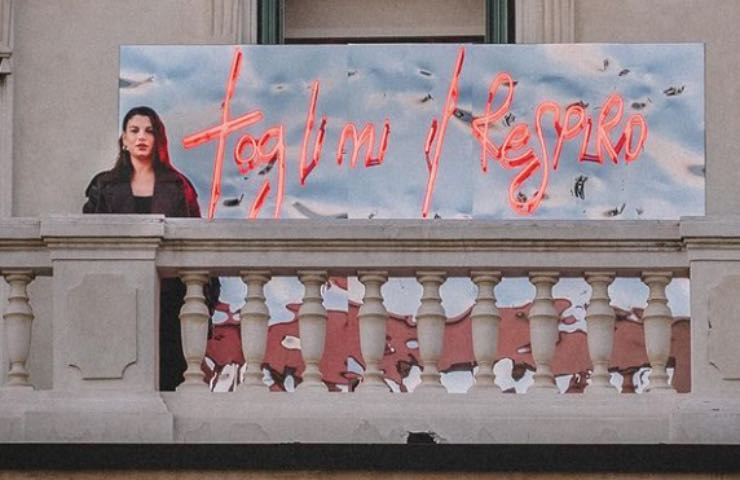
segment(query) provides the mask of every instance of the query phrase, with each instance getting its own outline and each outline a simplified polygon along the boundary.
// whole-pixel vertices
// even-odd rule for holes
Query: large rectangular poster
[[[154,107],[166,123],[173,162],[196,185],[203,212],[212,217],[247,218],[438,218],[669,219],[704,213],[704,118],[703,45],[697,44],[450,45],[273,46],[125,46],[121,48],[120,115],[138,104]]]

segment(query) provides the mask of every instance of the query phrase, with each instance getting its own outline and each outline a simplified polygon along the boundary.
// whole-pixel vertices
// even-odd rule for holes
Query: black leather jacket
[[[200,217],[200,211],[195,190],[191,183],[185,176],[174,170],[156,171],[151,213],[164,215],[170,217]],[[130,180],[123,178],[114,178],[110,170],[98,174],[92,179],[85,193],[88,199],[83,208],[83,213],[108,213],[131,214],[136,213],[134,196],[131,189]]]

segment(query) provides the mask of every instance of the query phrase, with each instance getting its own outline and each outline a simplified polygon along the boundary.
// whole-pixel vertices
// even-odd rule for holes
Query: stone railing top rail
[[[337,274],[351,274],[359,268],[384,268],[394,275],[412,274],[419,269],[439,268],[451,275],[467,275],[472,268],[498,268],[506,275],[520,275],[532,270],[555,269],[562,275],[579,275],[587,269],[610,269],[621,275],[638,275],[646,269],[662,269],[684,277],[688,271],[689,260],[708,250],[722,250],[724,259],[737,247],[740,252],[740,217],[692,217],[674,221],[434,220],[264,220],[250,221],[226,219],[215,220],[166,218],[156,215],[55,215],[40,218],[0,217],[0,268],[32,268],[39,274],[49,274],[54,256],[49,251],[85,249],[92,258],[97,251],[156,249],[156,263],[163,275],[173,275],[181,268],[206,268],[221,275],[238,275],[244,268],[271,268],[275,274],[293,274],[297,269],[314,268],[328,269]]]

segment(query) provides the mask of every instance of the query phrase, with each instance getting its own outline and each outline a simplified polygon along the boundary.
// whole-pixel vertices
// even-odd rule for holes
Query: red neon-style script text
[[[489,126],[502,119],[510,110],[514,97],[515,83],[509,73],[501,72],[492,80],[483,116],[474,119],[471,125],[473,135],[481,145],[481,170],[487,172],[489,159],[497,160],[505,169],[521,168],[509,185],[508,200],[512,209],[519,214],[526,215],[533,213],[543,200],[548,185],[551,163],[553,170],[557,170],[563,147],[566,142],[583,133],[579,157],[579,161],[593,161],[603,164],[606,156],[616,165],[621,151],[625,149],[624,162],[628,164],[639,156],[647,139],[648,129],[644,116],[637,114],[631,114],[616,143],[612,143],[612,133],[622,121],[624,110],[624,100],[617,94],[613,93],[605,101],[598,116],[596,131],[596,154],[588,154],[587,149],[590,141],[593,121],[582,106],[576,104],[567,107],[562,117],[560,105],[551,101],[541,102],[535,112],[535,128],[540,149],[539,156],[529,144],[531,135],[530,126],[525,123],[518,123],[514,125],[500,146],[492,142],[488,136]],[[556,134],[555,149],[551,158],[545,136],[544,117],[553,116],[553,127]],[[532,196],[520,195],[521,187],[538,172],[542,172],[540,182]],[[492,105],[500,88],[507,88],[503,103],[492,111]],[[639,129],[639,135],[633,145],[635,129]],[[526,149],[517,155],[511,153],[522,149]]]
[[[222,118],[220,124],[187,136],[183,140],[184,149],[190,149],[217,139],[218,143],[214,160],[208,214],[209,219],[214,218],[221,192],[226,138],[232,132],[259,122],[265,117],[261,110],[255,110],[231,120],[228,112],[242,65],[243,53],[238,47],[234,52],[222,107]],[[273,218],[279,218],[285,194],[286,164],[286,147],[284,139],[284,126],[280,124],[269,128],[258,140],[248,132],[238,139],[233,154],[234,161],[240,173],[245,176],[260,166],[269,171],[271,164],[277,163],[277,188]],[[354,123],[347,123],[343,129],[337,151],[337,162],[341,164],[346,140],[353,139],[353,150],[350,164],[354,168],[361,149],[365,147],[365,166],[370,167],[382,164],[388,145],[390,130],[390,122],[387,118],[384,123],[377,155],[371,156],[374,148],[375,126],[367,122],[359,136]],[[319,164],[327,126],[327,118],[323,114],[316,136],[310,161],[308,159],[308,145],[314,127],[320,88],[320,81],[314,81],[308,107],[299,162],[299,183],[304,186],[309,175]],[[272,189],[270,181],[266,178],[261,185],[248,213],[248,219],[257,218],[263,205]],[[266,152],[266,146],[274,141],[273,147]]]
[[[443,149],[445,137],[449,120],[453,116],[456,109],[459,96],[458,84],[463,65],[465,50],[462,46],[458,52],[456,63],[454,68],[442,114],[442,118],[441,125],[437,128],[438,123],[436,118],[433,118],[425,144],[425,154],[428,170],[428,178],[422,208],[422,217],[427,219],[429,212],[433,193],[439,168],[439,164]],[[436,136],[433,157],[430,159],[428,154]]]
[[[232,99],[241,68],[243,55],[241,49],[236,48],[234,53],[229,75],[227,80],[225,97],[222,106],[222,118],[220,124],[210,128],[185,137],[183,141],[184,148],[190,149],[218,138],[218,144],[214,163],[211,187],[211,194],[207,218],[212,219],[215,214],[216,206],[221,195],[221,182],[226,139],[229,133],[263,120],[263,114],[259,111],[253,111],[233,119],[229,119],[229,106]]]
[[[489,139],[491,126],[505,118],[513,105],[516,83],[509,73],[501,72],[491,80],[483,115],[472,118],[471,135],[481,144],[480,167],[483,173],[487,172],[490,159],[496,161],[505,169],[518,169],[508,188],[507,197],[512,210],[523,215],[532,214],[540,205],[548,188],[550,169],[557,171],[565,143],[581,135],[581,144],[577,160],[604,164],[606,157],[617,166],[622,150],[625,163],[629,164],[638,158],[648,138],[648,127],[644,117],[636,113],[629,115],[621,132],[617,131],[624,117],[624,99],[614,92],[605,100],[595,121],[580,104],[572,104],[563,110],[554,101],[543,101],[535,110],[534,129],[538,143],[538,152],[531,146],[532,126],[521,122],[513,125],[500,145]],[[223,103],[221,123],[183,138],[183,148],[190,149],[214,140],[218,140],[213,166],[208,218],[213,218],[220,198],[226,140],[229,134],[257,123],[265,117],[261,110],[255,110],[230,119],[230,105],[243,62],[242,50],[236,48],[233,55]],[[286,169],[286,149],[283,124],[268,128],[259,138],[247,133],[240,137],[232,154],[239,173],[245,175],[260,167],[267,173],[275,165],[278,177],[273,218],[279,218],[285,193]],[[428,173],[421,214],[426,219],[429,214],[450,118],[456,113],[459,96],[459,83],[465,56],[465,48],[461,46],[457,55],[440,121],[433,117],[423,145],[423,151]],[[341,130],[336,151],[336,164],[343,165],[347,140],[353,141],[349,164],[351,168],[355,167],[364,148],[363,160],[366,168],[383,164],[390,132],[390,120],[385,118],[377,152],[374,156],[376,128],[372,123],[366,123],[359,134],[355,124],[348,121]],[[328,121],[326,115],[322,115],[309,160],[308,146],[315,126],[320,84],[317,80],[312,83],[298,165],[298,180],[303,187],[311,172],[319,165]],[[264,179],[248,213],[248,218],[257,218],[266,199],[272,190],[270,179]],[[546,117],[551,117],[552,130],[555,134],[555,147],[551,157],[546,138]],[[532,196],[523,195],[522,190],[539,173],[540,177]],[[588,153],[595,122],[595,153]],[[502,103],[494,107],[500,89],[506,89]]]

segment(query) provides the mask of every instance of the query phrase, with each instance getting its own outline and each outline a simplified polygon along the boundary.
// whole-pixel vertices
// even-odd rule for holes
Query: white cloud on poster
[[[692,150],[658,133],[654,133],[649,136],[646,147],[655,153],[653,156],[656,164],[674,180],[678,184],[693,188],[703,189],[705,185],[705,180],[704,175],[700,173],[704,167],[704,156],[700,153]]]
[[[618,72],[622,67],[616,59],[610,57],[602,45],[594,44],[552,44],[546,46],[543,50],[545,55],[549,58],[552,63],[560,65],[562,69],[571,72],[575,75],[584,76],[596,76],[604,73],[604,60],[606,59],[610,62],[606,69],[613,69]]]

